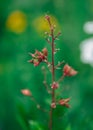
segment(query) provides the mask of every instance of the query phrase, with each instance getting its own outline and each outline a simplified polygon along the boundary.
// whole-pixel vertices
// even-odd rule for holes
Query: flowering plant
[[[50,28],[50,32],[49,33],[47,32],[45,33],[47,38],[46,39],[49,44],[50,44],[51,48],[51,61],[48,61],[48,56],[49,52],[48,52],[47,48],[42,49],[41,51],[35,50],[35,53],[34,54],[30,53],[30,55],[32,58],[32,59],[28,61],[35,66],[39,66],[42,62],[46,63],[52,76],[51,84],[49,88],[49,86],[47,82],[48,81],[45,81],[43,82],[46,88],[47,92],[51,95],[51,99],[50,108],[48,111],[49,115],[49,130],[52,130],[53,128],[53,110],[56,109],[56,108],[59,104],[60,106],[70,108],[69,102],[70,100],[69,96],[68,98],[64,98],[58,99],[56,94],[56,90],[58,90],[61,86],[60,87],[60,82],[67,76],[73,76],[77,74],[77,71],[72,68],[72,67],[67,64],[64,65],[63,70],[62,68],[63,73],[59,79],[59,80],[56,81],[56,76],[55,72],[58,68],[60,66],[65,63],[63,61],[59,62],[56,66],[55,63],[55,51],[56,53],[59,49],[58,50],[55,46],[55,42],[60,35],[62,33],[58,32],[56,35],[54,34],[55,26],[51,23],[51,19],[50,16],[46,15],[45,18],[46,19],[48,23]],[[27,89],[23,89],[25,90],[21,90],[22,94],[26,96],[30,96],[32,100],[36,103],[38,109],[40,109],[46,112],[46,110],[41,107],[42,106],[38,104],[33,95],[31,91]]]

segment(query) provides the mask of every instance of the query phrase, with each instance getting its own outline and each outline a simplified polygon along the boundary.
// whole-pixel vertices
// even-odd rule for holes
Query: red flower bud
[[[33,61],[34,66],[37,66],[41,63],[36,59],[34,60]]]
[[[46,56],[48,55],[48,52],[46,48],[45,47],[42,51],[45,57]]]
[[[70,101],[70,98],[66,98],[68,99],[63,99],[59,100],[59,104],[63,106],[66,106],[68,108],[71,106],[67,103]]]
[[[34,58],[35,58],[35,54],[30,53],[30,55]]]
[[[77,74],[77,71],[72,68],[72,67],[67,64],[66,64],[63,69],[64,75],[65,76],[73,76]]]
[[[50,16],[46,15],[45,18],[46,20],[50,21]]]
[[[59,85],[57,82],[53,82],[53,84],[51,86],[52,89],[56,89],[60,86]]]
[[[31,91],[28,89],[22,89],[21,92],[23,95],[28,96],[32,96]]]
[[[30,60],[27,62],[32,63],[33,63],[33,60]]]
[[[52,102],[51,105],[52,108],[56,108],[56,103],[54,102]]]

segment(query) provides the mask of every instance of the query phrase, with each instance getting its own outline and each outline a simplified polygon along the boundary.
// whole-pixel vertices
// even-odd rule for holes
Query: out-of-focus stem
[[[39,105],[38,103],[34,97],[32,96],[31,95],[31,99],[36,105],[37,109],[38,109],[44,112],[47,112],[47,110],[41,107],[40,103]]]
[[[60,83],[62,80],[63,82],[64,76],[65,78],[64,74],[63,74],[57,82]]]

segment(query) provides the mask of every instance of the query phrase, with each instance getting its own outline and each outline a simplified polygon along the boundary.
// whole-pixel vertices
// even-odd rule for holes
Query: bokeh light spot
[[[93,21],[89,22],[86,22],[84,25],[84,31],[88,34],[93,34]]]
[[[32,23],[34,27],[38,33],[49,32],[49,25],[47,21],[44,16],[39,16],[41,17],[37,17],[33,22],[34,23]],[[51,19],[52,23],[56,28],[56,31],[59,31],[60,30],[60,26],[57,20],[54,16],[51,15]]]
[[[13,32],[17,33],[21,33],[25,31],[27,24],[26,16],[23,12],[19,11],[15,11],[11,13],[8,17],[6,23],[6,28]]]
[[[91,65],[92,67],[93,65],[93,38],[89,38],[91,39],[87,39],[83,41],[80,45],[81,55],[81,60],[83,63],[87,63]]]

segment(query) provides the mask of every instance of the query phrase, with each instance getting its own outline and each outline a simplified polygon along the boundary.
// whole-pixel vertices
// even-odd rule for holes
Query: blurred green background
[[[64,60],[72,66],[78,71],[78,75],[74,77],[67,78],[63,81],[61,85],[63,89],[62,97],[71,97],[71,108],[64,111],[62,107],[58,108],[55,112],[55,116],[54,123],[55,121],[55,126],[53,130],[93,130],[93,67],[91,66],[93,62],[93,58],[90,61],[86,63],[86,57],[84,64],[81,60],[81,56],[83,49],[80,50],[80,44],[85,40],[93,37],[93,33],[87,33],[84,29],[84,24],[89,21],[93,21],[93,0],[4,0],[0,0],[0,130],[48,130],[47,126],[48,122],[47,114],[40,111],[36,109],[35,105],[29,98],[22,95],[20,91],[22,89],[29,88],[33,93],[36,99],[44,108],[47,107],[49,101],[49,97],[45,90],[42,82],[44,78],[41,69],[42,63],[39,67],[35,67],[27,62],[31,58],[28,54],[28,52],[34,53],[35,48],[36,49],[40,50],[44,47],[48,47],[49,52],[49,46],[46,42],[44,38],[44,32],[47,31],[47,25],[44,19],[45,14],[50,14],[58,28],[56,29],[62,31],[62,34],[59,41],[57,41],[57,46],[61,49],[56,56],[56,60],[60,61]],[[57,78],[61,75],[61,71],[57,71]],[[50,82],[49,73],[47,71],[48,78],[46,79]],[[93,48],[93,39],[92,44],[91,48]],[[93,56],[93,50],[92,52],[91,58]],[[90,51],[86,52],[87,55]]]

